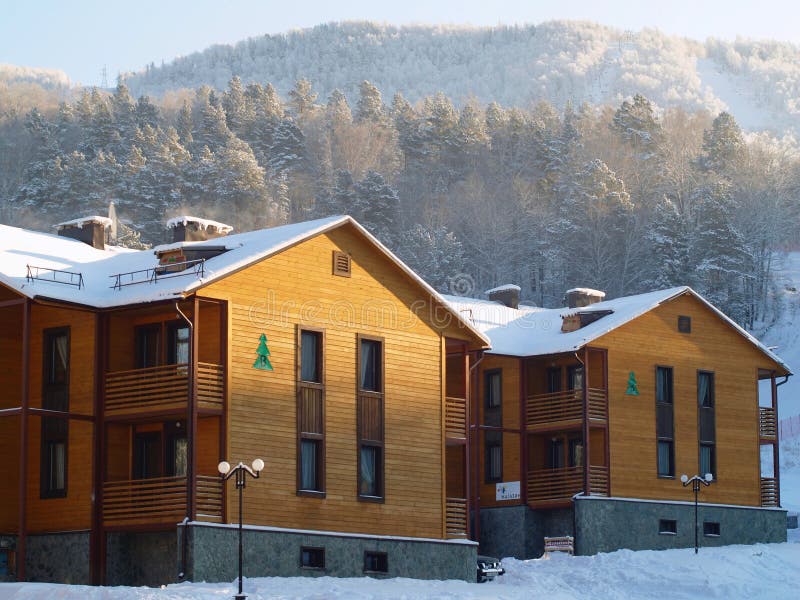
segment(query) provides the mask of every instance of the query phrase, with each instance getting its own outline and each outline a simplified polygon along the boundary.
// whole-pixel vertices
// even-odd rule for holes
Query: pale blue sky
[[[263,0],[137,0],[122,2],[90,0],[0,0],[0,63],[63,69],[73,81],[98,85],[102,68],[106,64],[111,85],[119,71],[136,70],[151,62],[167,61],[176,56],[201,50],[215,43],[232,43],[248,37],[342,20],[372,20],[394,24],[433,23],[484,25],[536,23],[556,19],[586,19],[623,29],[655,27],[665,32],[702,40],[708,37],[733,38],[739,35],[754,38],[772,38],[800,43],[800,0],[763,0],[756,2],[737,0],[528,0],[395,0],[391,2],[360,0]]]

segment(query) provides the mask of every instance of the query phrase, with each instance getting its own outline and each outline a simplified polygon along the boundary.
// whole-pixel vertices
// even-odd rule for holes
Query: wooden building
[[[544,536],[573,536],[577,552],[587,554],[621,548],[664,548],[693,545],[695,529],[691,488],[682,486],[681,475],[711,474],[714,482],[701,490],[700,538],[707,544],[749,543],[785,540],[785,511],[780,510],[777,425],[777,392],[791,372],[781,359],[687,286],[606,301],[602,292],[578,288],[567,293],[569,305],[562,309],[541,309],[519,304],[519,287],[506,286],[490,291],[490,300],[448,297],[453,308],[466,316],[491,339],[492,348],[481,360],[473,380],[471,433],[473,442],[471,504],[480,516],[476,521],[482,552],[504,556],[533,557],[542,553]]]
[[[235,576],[235,528],[239,507],[232,483],[223,486],[216,464],[261,459],[267,464],[259,480],[248,483],[243,510],[248,531],[246,575],[321,573],[350,576],[363,573],[439,578],[474,579],[477,544],[468,540],[468,421],[470,361],[489,345],[486,337],[350,217],[337,217],[230,236],[222,224],[186,217],[171,221],[175,242],[149,251],[128,251],[104,246],[106,219],[90,218],[59,225],[59,237],[0,225],[0,445],[5,459],[0,463],[0,549],[7,561],[7,579],[107,583],[163,583],[180,579],[232,580]]]

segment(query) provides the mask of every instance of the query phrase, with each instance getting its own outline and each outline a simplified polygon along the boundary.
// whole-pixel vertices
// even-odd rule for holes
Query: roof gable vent
[[[351,257],[343,251],[333,250],[333,275],[345,277],[351,277]]]

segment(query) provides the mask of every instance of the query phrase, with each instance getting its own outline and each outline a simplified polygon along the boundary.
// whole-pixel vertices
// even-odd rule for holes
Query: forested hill
[[[412,103],[441,90],[459,106],[472,97],[485,104],[493,100],[505,105],[525,107],[543,99],[562,109],[566,102],[617,105],[625,98],[641,92],[659,107],[680,106],[689,111],[704,108],[715,114],[725,109],[733,114],[745,130],[800,130],[800,47],[787,43],[747,40],[698,42],[650,30],[627,32],[592,23],[557,21],[534,26],[469,28],[419,25],[402,27],[357,22],[321,25],[311,29],[247,39],[234,45],[218,45],[124,77],[133,94],[160,95],[179,88],[194,88],[205,84],[222,91],[235,74],[246,83],[270,81],[280,94],[286,94],[301,76],[310,80],[323,98],[336,89],[353,98],[362,79],[370,80],[388,97],[399,91]]]

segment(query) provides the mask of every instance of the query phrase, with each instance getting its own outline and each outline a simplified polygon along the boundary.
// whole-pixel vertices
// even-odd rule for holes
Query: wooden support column
[[[197,406],[198,384],[199,332],[200,319],[199,300],[196,294],[193,298],[193,312],[192,316],[193,324],[191,331],[190,368],[189,411],[189,433],[190,437],[189,444],[189,470],[187,480],[189,488],[187,496],[188,504],[187,515],[193,522],[196,518],[197,494],[197,471],[198,413]]]
[[[776,429],[775,434],[775,439],[772,444],[773,452],[773,474],[775,478],[776,488],[776,498],[777,506],[781,507],[780,488],[780,473],[779,450],[779,445],[780,441],[779,436],[778,394],[775,371],[773,370],[770,375],[771,379],[771,403],[774,413],[774,417]]]
[[[604,430],[605,440],[605,455],[607,474],[607,488],[606,493],[609,497],[612,496],[612,479],[610,449],[610,409],[609,407],[610,401],[608,371],[608,353],[607,348],[599,351],[602,358],[603,386],[606,406],[605,415],[605,426]]]
[[[106,560],[106,535],[103,522],[103,490],[107,460],[104,410],[105,404],[105,377],[107,361],[108,339],[108,315],[103,313],[95,313],[95,329],[94,396],[93,455],[92,467],[93,471],[93,490],[92,523],[90,543],[90,567],[91,581],[93,585],[104,585],[106,574],[105,570]]]
[[[478,357],[475,365],[473,365],[475,371],[473,377],[472,370],[468,371],[471,398],[472,402],[472,419],[473,425],[471,429],[473,435],[472,444],[473,487],[474,491],[473,501],[474,519],[473,536],[474,541],[480,542],[480,487],[481,483],[480,470],[481,461],[480,463],[481,434],[479,426],[480,416],[479,393],[479,373],[478,364],[482,359],[482,357]]]
[[[583,481],[584,495],[590,495],[590,441],[589,412],[589,398],[588,394],[589,382],[589,356],[588,347],[584,347],[583,356],[583,379],[582,394],[583,416],[583,452],[584,456],[583,477]]]
[[[463,355],[465,407],[465,443],[463,453],[463,461],[465,478],[464,483],[464,490],[467,502],[467,538],[472,539],[473,530],[470,515],[473,508],[472,493],[471,454],[471,409],[470,404],[471,400],[470,385],[470,360],[466,343],[462,347]]]
[[[227,301],[219,303],[218,308],[220,312],[220,329],[219,336],[221,355],[221,363],[224,367],[223,380],[223,404],[219,427],[220,432],[219,445],[219,460],[227,459],[228,455],[227,447],[228,433],[229,409],[230,405],[229,398],[229,381],[231,370],[231,366],[229,363],[229,317],[228,313],[229,305]],[[222,494],[222,522],[227,524],[228,502],[227,486],[223,483]]]
[[[22,363],[21,376],[22,380],[21,395],[20,430],[19,483],[18,494],[18,532],[16,554],[16,573],[17,581],[25,581],[26,575],[27,498],[28,452],[28,417],[30,394],[30,351],[31,307],[30,300],[26,298],[23,305],[22,334]]]
[[[523,504],[527,504],[527,497],[528,493],[527,486],[528,458],[527,410],[528,381],[527,380],[527,360],[521,357],[519,360],[520,384],[519,400],[520,410],[520,442],[519,446],[520,450],[520,486],[521,500]]]

